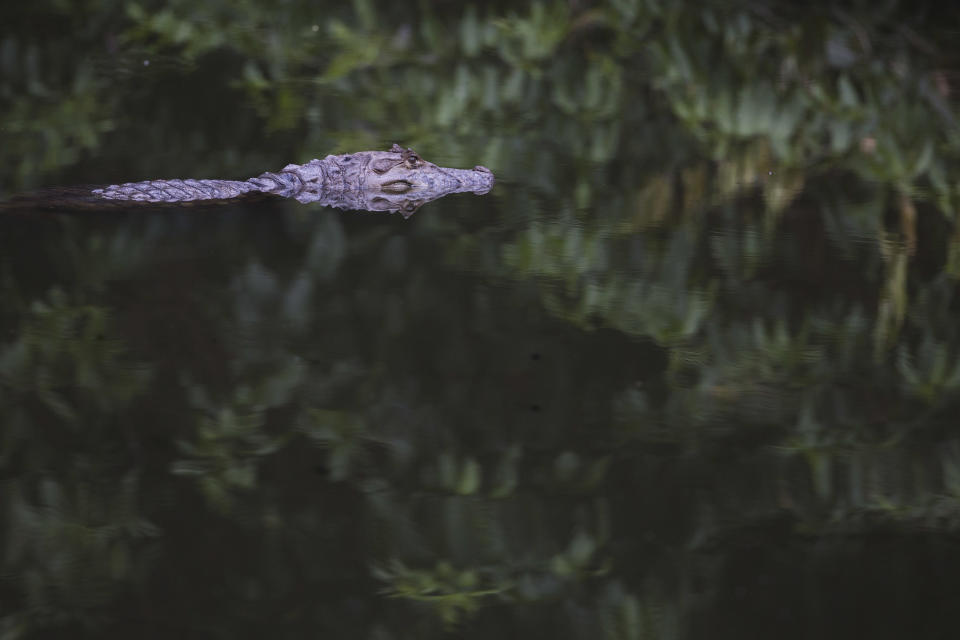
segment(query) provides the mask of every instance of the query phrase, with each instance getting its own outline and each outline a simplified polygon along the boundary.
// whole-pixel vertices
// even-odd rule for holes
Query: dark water
[[[489,6],[364,3],[341,7],[193,4],[184,1],[122,10],[104,1],[79,9],[40,5],[0,10],[0,195],[37,194],[0,212],[0,638],[104,637],[587,638],[951,638],[960,620],[960,363],[960,263],[956,53],[949,17],[894,6],[818,19],[793,15],[790,7],[609,2]],[[216,205],[99,207],[57,187],[170,177],[247,177],[326,154],[388,147],[395,141],[444,166],[488,165],[498,176],[493,192],[442,197],[411,216],[342,211],[265,198]]]

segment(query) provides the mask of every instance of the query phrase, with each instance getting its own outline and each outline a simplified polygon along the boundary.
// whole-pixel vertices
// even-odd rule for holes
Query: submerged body
[[[300,165],[290,164],[277,173],[268,172],[244,181],[176,179],[147,181],[115,185],[93,190],[93,194],[103,199],[163,203],[231,199],[253,192],[268,193],[343,209],[357,209],[373,211],[398,211],[409,217],[422,204],[451,193],[466,192],[484,194],[493,187],[494,174],[484,166],[477,166],[469,170],[445,168],[423,160],[411,149],[394,144],[389,151],[368,151],[339,155],[331,155]]]

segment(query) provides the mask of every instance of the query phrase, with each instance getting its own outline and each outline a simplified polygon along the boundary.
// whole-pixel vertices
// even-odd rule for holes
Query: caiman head
[[[394,144],[390,150],[385,152],[371,152],[364,183],[364,189],[367,193],[366,201],[370,209],[380,211],[398,211],[405,217],[409,217],[422,205],[450,193],[469,192],[485,195],[494,185],[494,174],[487,168],[479,165],[469,170],[442,167],[424,160],[414,150]]]

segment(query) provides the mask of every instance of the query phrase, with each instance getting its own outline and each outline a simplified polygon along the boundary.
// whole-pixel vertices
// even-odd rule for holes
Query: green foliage
[[[216,509],[227,513],[232,506],[232,492],[239,490],[250,490],[256,486],[258,458],[269,455],[280,448],[281,442],[267,437],[259,431],[263,424],[262,416],[257,414],[237,415],[229,408],[224,408],[215,417],[201,418],[195,441],[181,441],[176,444],[183,457],[171,463],[171,473],[183,476],[196,476],[204,495]]]
[[[143,576],[150,559],[144,552],[148,540],[159,535],[158,528],[139,514],[138,479],[132,475],[124,476],[112,496],[91,485],[65,486],[50,476],[40,481],[35,502],[24,485],[15,482],[3,489],[3,497],[9,520],[6,524],[5,578],[11,578],[24,596],[24,606],[17,611],[5,607],[0,613],[0,629],[54,628],[76,625],[87,630],[101,628],[103,612],[131,585]]]
[[[328,462],[332,479],[339,481],[346,480],[351,474],[352,467],[356,464],[357,458],[362,456],[364,440],[368,438],[367,430],[361,417],[345,411],[310,409],[307,415],[306,423],[302,429],[310,440],[328,450]]]
[[[290,441],[294,434],[290,431],[274,434],[267,432],[264,411],[271,407],[285,404],[293,391],[300,383],[304,368],[292,358],[285,367],[251,384],[238,385],[234,390],[232,404],[217,407],[202,386],[186,379],[193,406],[200,410],[195,433],[192,440],[179,440],[176,445],[182,456],[170,464],[170,471],[175,475],[195,477],[206,498],[217,510],[226,513],[234,507],[235,493],[254,490],[257,485],[257,468],[262,461],[277,452]]]
[[[171,1],[19,9],[0,29],[0,189],[159,176],[243,175],[325,154],[402,142],[442,165],[489,165],[499,178],[490,196],[435,205],[404,225],[301,208],[141,211],[5,225],[0,238],[0,440],[2,569],[0,635],[30,637],[85,625],[91,635],[110,628],[109,615],[146,602],[168,624],[262,636],[437,637],[454,628],[501,636],[508,621],[529,636],[634,638],[694,636],[705,620],[733,620],[723,572],[748,549],[788,548],[778,560],[808,577],[838,536],[901,531],[954,535],[960,525],[960,474],[954,420],[960,401],[956,283],[960,269],[960,236],[952,227],[960,193],[950,31],[891,4],[826,17],[745,3],[668,3],[634,0],[486,4],[357,2],[331,5]],[[824,580],[809,590],[812,611],[834,594]],[[47,19],[50,30],[20,30],[15,19]],[[170,544],[154,564],[148,538]]]
[[[666,603],[662,602],[655,592],[643,599],[624,589],[622,583],[612,582],[607,588],[601,599],[601,624],[606,640],[643,640],[647,638],[677,638],[676,621],[672,617]]]
[[[456,625],[477,612],[488,598],[500,594],[505,587],[483,586],[481,577],[477,571],[472,569],[457,570],[447,562],[439,562],[432,570],[424,569],[418,570],[409,568],[399,561],[394,561],[384,567],[374,568],[373,573],[380,580],[389,584],[382,591],[389,596],[424,604],[449,627]]]
[[[935,343],[927,336],[919,346],[915,358],[908,352],[906,346],[902,346],[898,355],[897,365],[908,393],[919,397],[927,403],[934,403],[942,398],[952,396],[960,387],[960,360],[949,349],[946,345]]]
[[[579,225],[549,225],[533,224],[503,249],[503,263],[509,270],[543,278],[545,282],[542,292],[545,307],[580,326],[589,326],[591,318],[599,314],[612,326],[633,335],[649,337],[664,345],[679,343],[698,332],[709,311],[713,294],[709,287],[698,287],[691,272],[696,266],[688,233],[681,232],[673,235],[667,244],[650,242],[650,246],[635,251],[645,263],[632,270],[631,277],[610,269],[611,256],[619,253],[625,239],[608,237],[596,231],[587,235]],[[635,244],[641,240],[633,238],[628,242]]]
[[[73,305],[62,291],[53,288],[46,301],[38,300],[33,303],[15,340],[0,351],[0,390],[10,401],[16,395],[29,393],[36,396],[49,411],[68,423],[77,423],[84,409],[110,412],[126,407],[136,395],[142,393],[149,378],[149,368],[128,366],[125,348],[120,341],[111,336],[114,329],[108,309],[94,305]]]

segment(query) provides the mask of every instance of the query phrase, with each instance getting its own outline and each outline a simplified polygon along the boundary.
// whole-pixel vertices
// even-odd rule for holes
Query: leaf
[[[456,492],[461,495],[470,495],[476,493],[479,488],[481,483],[482,471],[478,462],[472,458],[468,458],[461,468],[459,479],[456,488]]]

